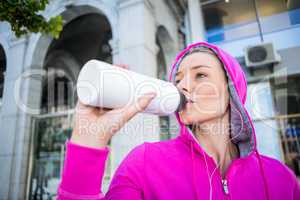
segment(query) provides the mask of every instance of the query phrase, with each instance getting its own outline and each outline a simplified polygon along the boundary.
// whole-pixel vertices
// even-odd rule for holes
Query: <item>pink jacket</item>
[[[170,140],[151,143],[146,142],[134,148],[126,157],[117,169],[109,186],[109,190],[105,195],[101,191],[101,185],[105,164],[110,148],[96,149],[80,146],[67,141],[67,151],[61,183],[58,189],[58,199],[64,200],[75,199],[126,199],[130,200],[145,199],[181,200],[186,199],[208,199],[257,200],[262,199],[283,200],[300,200],[300,187],[297,178],[290,169],[277,160],[259,154],[256,147],[255,130],[251,119],[244,106],[247,90],[247,84],[244,73],[237,61],[225,52],[213,45],[201,42],[189,46],[178,55],[172,67],[169,81],[174,81],[174,75],[182,58],[194,48],[205,46],[214,51],[222,62],[228,77],[229,84],[231,112],[231,139],[238,147],[241,156],[232,162],[226,173],[226,179],[222,180],[220,173],[214,161],[200,146],[190,129],[181,122],[176,112],[176,116],[180,127],[180,134],[175,138]]]

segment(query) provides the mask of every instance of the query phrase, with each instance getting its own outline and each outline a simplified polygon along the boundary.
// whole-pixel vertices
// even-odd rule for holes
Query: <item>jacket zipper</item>
[[[227,198],[231,199],[229,193],[228,185],[228,181],[226,180],[228,180],[227,176],[229,171],[232,166],[234,161],[238,160],[239,158],[232,160],[230,165],[227,170],[225,175],[225,179],[222,179],[222,177],[218,169],[217,172],[219,175],[220,178],[221,176],[222,187],[223,185],[223,190],[226,195]],[[200,148],[201,146],[197,140],[191,132],[190,134],[194,139],[194,140],[199,146]],[[216,165],[212,159],[212,161],[213,163],[216,168]]]
[[[228,185],[227,179],[222,179],[223,190],[226,195],[228,195],[229,194]]]

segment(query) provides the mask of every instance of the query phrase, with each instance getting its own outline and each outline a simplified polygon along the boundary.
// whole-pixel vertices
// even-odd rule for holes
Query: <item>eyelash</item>
[[[202,73],[197,73],[195,76],[197,80],[200,75],[201,77],[199,78],[206,77],[206,75]],[[177,84],[182,80],[179,79],[175,81],[175,84]]]
[[[206,75],[202,73],[197,73],[196,76],[197,79],[199,75],[200,76],[206,77]]]

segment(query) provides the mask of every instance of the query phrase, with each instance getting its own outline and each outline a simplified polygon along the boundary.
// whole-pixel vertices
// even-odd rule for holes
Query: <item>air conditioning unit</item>
[[[262,44],[261,44],[253,46],[249,46],[246,48],[245,55],[245,60],[246,66],[251,67],[258,67],[265,66],[270,64],[277,63],[281,61],[281,58],[274,48],[272,43],[264,43]]]

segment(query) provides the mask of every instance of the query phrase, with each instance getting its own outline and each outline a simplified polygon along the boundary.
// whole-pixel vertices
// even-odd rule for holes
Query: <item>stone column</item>
[[[18,103],[15,99],[14,91],[15,87],[16,81],[19,78],[23,71],[24,61],[24,57],[26,52],[27,44],[27,39],[23,38],[19,39],[14,38],[10,40],[9,58],[11,58],[7,60],[7,68],[5,80],[3,101],[2,110],[2,123],[0,135],[0,139],[1,143],[0,148],[0,165],[1,163],[0,172],[0,186],[0,193],[1,199],[17,199],[17,197],[14,198],[13,195],[19,195],[13,192],[13,187],[20,188],[20,185],[16,186],[19,182],[21,176],[16,169],[20,167],[25,167],[19,162],[23,156],[28,156],[23,154],[24,149],[20,149],[24,145],[19,143],[22,143],[24,139],[19,134],[20,128],[18,125],[20,118],[22,114],[19,109],[17,105]]]
[[[206,40],[205,35],[205,29],[203,16],[201,7],[200,0],[188,0],[188,18],[190,30],[190,36],[189,43],[193,43]]]
[[[27,38],[16,39],[12,38],[10,44],[10,58],[7,64],[7,74],[5,78],[5,85],[2,112],[2,125],[0,135],[1,144],[0,147],[0,163],[6,163],[5,166],[0,168],[1,179],[0,180],[1,187],[0,192],[0,196],[10,200],[19,199],[24,199],[26,195],[26,191],[28,186],[29,167],[30,142],[32,133],[31,130],[31,116],[34,114],[39,114],[40,99],[42,79],[42,68],[40,64],[33,63],[25,65],[26,56],[34,54],[28,49],[29,39]],[[40,52],[42,52],[45,46],[40,46]],[[33,73],[35,75],[29,75]]]
[[[113,50],[113,63],[121,63],[128,64],[130,70],[150,76],[157,77],[157,65],[156,56],[158,49],[155,42],[156,27],[153,12],[153,8],[149,0],[125,0],[119,1],[118,8],[119,13],[118,26],[118,36],[113,39],[111,43]],[[159,120],[158,116],[140,113],[129,122],[113,137],[112,144],[112,166],[113,172],[127,153],[136,146],[146,141],[159,141]]]

